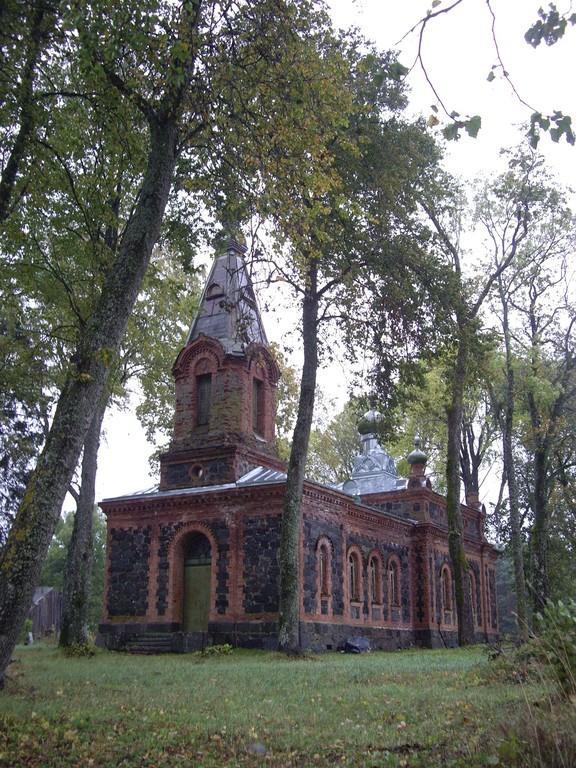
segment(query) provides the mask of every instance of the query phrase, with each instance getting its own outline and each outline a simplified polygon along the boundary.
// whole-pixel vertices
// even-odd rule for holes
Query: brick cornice
[[[179,493],[173,491],[166,495],[162,493],[141,497],[129,497],[105,500],[99,503],[102,510],[106,515],[121,513],[138,513],[142,514],[151,513],[156,513],[198,506],[210,507],[223,501],[247,501],[264,496],[268,498],[282,498],[284,494],[284,483],[270,484],[265,485],[241,487],[234,486],[229,488],[215,489],[208,487],[199,488],[197,493]]]

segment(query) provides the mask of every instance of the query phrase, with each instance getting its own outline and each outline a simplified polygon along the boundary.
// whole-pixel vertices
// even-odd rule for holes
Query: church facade
[[[169,449],[161,458],[161,482],[156,490],[102,501],[108,527],[104,617],[99,628],[99,640],[109,648],[142,651],[185,651],[219,643],[274,649],[277,645],[279,578],[278,552],[286,473],[274,450],[275,400],[279,371],[268,345],[243,257],[245,247],[231,238],[215,260],[202,297],[201,306],[184,347],[173,366],[176,394],[174,429]],[[300,535],[300,634],[302,647],[315,650],[339,649],[350,636],[368,636],[373,648],[454,645],[457,631],[453,578],[449,554],[445,499],[432,488],[425,474],[426,456],[417,447],[409,456],[410,476],[399,479],[393,460],[379,444],[376,434],[377,413],[369,411],[359,425],[362,444],[351,478],[337,487],[305,482]],[[495,568],[497,553],[484,537],[484,509],[475,497],[462,506],[465,548],[469,566],[470,603],[477,641],[493,640],[498,634]]]

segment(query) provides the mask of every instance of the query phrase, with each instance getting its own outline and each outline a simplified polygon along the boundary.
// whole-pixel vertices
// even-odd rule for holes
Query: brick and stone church
[[[169,450],[161,457],[161,482],[156,490],[104,500],[101,506],[107,517],[107,556],[104,618],[99,628],[100,642],[114,649],[188,651],[210,642],[265,648],[276,648],[279,583],[278,550],[286,474],[275,452],[275,404],[279,370],[269,347],[243,257],[246,248],[231,237],[215,259],[190,334],[173,367],[176,393],[174,428]],[[362,446],[351,477],[338,487],[305,482],[300,537],[300,631],[302,647],[316,650],[339,649],[350,636],[369,637],[372,648],[454,645],[456,638],[455,594],[448,545],[445,498],[434,491],[425,473],[426,455],[417,447],[408,457],[410,472],[408,479],[398,477],[394,461],[379,444],[375,431],[377,415],[370,410],[359,424]],[[475,497],[462,506],[473,618],[477,641],[492,640],[498,633],[495,576],[496,550],[484,539],[484,509]]]

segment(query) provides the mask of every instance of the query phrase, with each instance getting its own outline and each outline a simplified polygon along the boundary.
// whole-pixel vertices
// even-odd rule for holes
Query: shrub
[[[28,618],[25,621],[19,637],[19,643],[28,644],[29,637],[29,633],[31,633],[33,628],[33,624],[32,619]]]
[[[529,642],[529,647],[536,657],[550,669],[556,682],[563,694],[570,697],[576,695],[576,600],[571,599],[566,602],[560,601],[554,603],[549,601],[543,611],[535,616],[539,634]]]
[[[85,643],[75,643],[65,647],[64,650],[64,654],[69,657],[81,658],[92,657],[96,654],[96,648],[95,644],[91,642]]]
[[[229,644],[223,644],[219,645],[206,646],[202,651],[200,655],[207,657],[211,657],[225,655],[230,655],[233,650],[233,646]]]
[[[559,705],[558,701],[548,712],[545,707],[538,708],[530,707],[504,729],[505,737],[498,747],[499,760],[496,764],[518,768],[569,768],[576,765],[576,709]]]

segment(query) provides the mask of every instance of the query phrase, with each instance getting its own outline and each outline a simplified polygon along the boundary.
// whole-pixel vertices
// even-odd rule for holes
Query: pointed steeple
[[[247,250],[240,232],[227,229],[220,234],[215,244],[216,256],[203,292],[198,312],[192,324],[187,340],[188,345],[202,334],[218,340],[227,353],[242,354],[246,347],[253,342],[267,346],[268,342],[257,305],[252,282],[244,261],[244,255]]]

